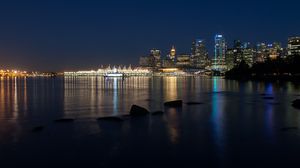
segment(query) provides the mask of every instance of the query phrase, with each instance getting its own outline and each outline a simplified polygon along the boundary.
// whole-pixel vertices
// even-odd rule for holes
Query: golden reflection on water
[[[167,121],[168,119],[167,125],[167,129],[169,134],[170,142],[173,144],[178,144],[179,142],[180,134],[178,116],[178,109],[173,108],[169,108],[171,109],[168,109],[167,114]]]
[[[23,78],[13,77],[7,78],[1,77],[0,80],[0,117],[3,118],[15,119],[19,118],[19,117],[21,113],[19,112],[26,112],[27,110],[27,85],[26,78],[21,77]]]
[[[177,81],[177,77],[164,77],[163,80],[164,87],[165,89],[164,96],[166,100],[173,100],[178,99],[178,92],[177,88],[178,90],[177,83],[178,85]]]
[[[4,112],[5,110],[5,90],[4,83],[4,79],[2,76],[0,79],[1,80],[0,83],[1,81],[0,86],[0,106],[1,112]],[[1,118],[5,116],[2,116],[5,114],[1,113],[0,112]]]
[[[24,95],[23,99],[24,105],[24,111],[27,111],[28,107],[27,100],[27,77],[24,77],[24,89],[23,87]]]
[[[74,113],[74,111],[79,111],[86,114],[86,116],[102,116],[115,115],[127,113],[131,105],[144,99],[144,100],[149,98],[148,91],[150,77],[132,77],[124,79],[122,78],[115,78],[93,77],[64,77],[64,111],[67,113]]]
[[[13,112],[13,117],[16,119],[18,116],[18,84],[17,77],[14,77],[12,84],[14,87],[13,87],[14,89],[13,90],[14,94],[14,98],[12,99],[14,99],[13,104],[14,109]]]

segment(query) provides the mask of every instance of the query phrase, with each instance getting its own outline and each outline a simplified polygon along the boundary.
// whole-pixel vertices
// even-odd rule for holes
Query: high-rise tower
[[[194,43],[193,41],[192,52],[192,63],[194,67],[199,68],[203,68],[203,69],[207,66],[208,62],[208,52],[205,45],[205,41],[200,39],[197,39]]]
[[[174,46],[173,45],[170,51],[169,58],[173,61],[175,61],[176,54],[176,50]]]
[[[288,40],[288,56],[296,55],[300,56],[300,37],[290,37]]]
[[[214,54],[213,67],[211,67],[215,70],[222,71],[226,69],[225,57],[226,53],[226,43],[225,38],[221,35],[217,34],[215,37],[215,47]]]

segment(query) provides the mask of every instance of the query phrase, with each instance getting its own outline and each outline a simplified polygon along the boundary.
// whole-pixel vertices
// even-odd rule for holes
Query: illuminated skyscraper
[[[190,67],[190,62],[191,62],[190,60],[191,58],[189,54],[181,54],[177,56],[177,59],[176,66],[182,68],[186,68]]]
[[[288,39],[288,56],[291,56],[296,55],[300,56],[300,37],[292,37]]]
[[[204,69],[208,64],[208,52],[205,45],[205,41],[199,39],[194,42],[193,41],[192,50],[192,65],[197,68],[202,68]]]
[[[149,55],[144,57],[140,57],[140,66],[145,67],[153,68],[153,69],[161,67],[161,54],[160,50],[156,49],[152,49],[151,51],[150,49],[150,53]]]
[[[253,64],[254,50],[250,47],[250,43],[248,42],[243,43],[239,40],[236,40],[235,39],[233,48],[227,49],[226,52],[226,65],[228,70],[232,69],[235,66],[239,65],[242,62],[240,61],[244,61],[251,67]]]
[[[150,57],[153,57],[154,61],[154,66],[157,67],[161,67],[161,51],[157,49],[152,49],[150,52]]]
[[[176,54],[176,50],[174,46],[173,45],[170,51],[169,58],[170,59],[173,61],[175,61]]]
[[[254,61],[254,53],[255,53],[253,48],[250,47],[250,43],[249,42],[245,42],[244,44],[243,42],[242,49],[242,60],[243,60],[251,67],[253,65]]]
[[[265,61],[266,60],[268,56],[267,49],[267,45],[264,43],[258,43],[256,46],[256,50],[254,62],[260,62],[260,63]]]
[[[236,62],[235,56],[236,50],[231,48],[229,49],[227,49],[226,54],[226,61],[227,69],[229,70],[233,68],[234,68],[235,64],[236,65],[235,61]]]
[[[239,40],[234,40],[234,45],[233,49],[234,55],[234,65],[238,65],[242,60],[242,42]],[[227,58],[227,55],[226,56]]]
[[[212,69],[220,71],[222,71],[226,70],[226,64],[225,60],[226,50],[226,42],[224,37],[222,36],[224,35],[216,35],[215,38],[215,47],[214,54],[213,65]]]
[[[284,51],[279,42],[275,42],[272,44],[268,44],[268,59],[269,59],[273,60],[281,57],[285,57],[283,55]]]

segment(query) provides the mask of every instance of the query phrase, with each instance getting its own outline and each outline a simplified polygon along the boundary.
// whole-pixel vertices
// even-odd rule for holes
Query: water
[[[40,167],[55,167],[59,166],[78,167],[88,167],[92,166],[101,167],[191,167],[195,164],[199,167],[298,167],[298,156],[300,156],[300,111],[291,107],[291,101],[300,97],[300,89],[299,85],[287,82],[283,83],[251,82],[239,82],[216,78],[184,77],[134,77],[122,79],[113,78],[109,79],[90,77],[80,77],[76,78],[20,78],[0,79],[0,167],[19,167],[23,166]],[[129,118],[121,123],[106,122],[96,121],[100,117],[128,114],[132,103],[145,107],[151,111],[163,110],[165,114],[161,116],[151,116],[139,118]],[[201,102],[205,104],[189,106],[185,104],[182,108],[167,108],[162,105],[164,101],[182,99],[185,103],[191,101]],[[72,118],[76,119],[74,123],[57,123],[53,121],[61,118]],[[43,130],[37,133],[31,130],[38,126],[44,126]],[[299,129],[282,130],[287,127],[299,127]],[[262,93],[275,99],[264,99]]]

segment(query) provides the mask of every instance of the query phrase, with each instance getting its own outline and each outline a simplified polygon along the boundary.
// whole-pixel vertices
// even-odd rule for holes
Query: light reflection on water
[[[273,105],[272,105],[267,102],[265,104],[266,111],[265,112],[265,120],[266,134],[268,138],[271,142],[274,141],[273,132],[273,117],[274,113],[273,109]],[[265,92],[268,96],[272,96],[273,94],[273,85],[271,83],[267,83],[266,85],[266,89]]]
[[[53,107],[58,115],[69,117],[89,117],[126,114],[132,104],[138,104],[146,107],[153,111],[163,109],[162,103],[169,100],[182,99],[186,101],[212,101],[212,120],[219,121],[222,117],[227,97],[226,92],[238,93],[253,94],[265,93],[272,95],[276,92],[279,94],[283,94],[288,98],[297,94],[299,89],[295,87],[290,83],[285,84],[281,87],[272,87],[277,84],[268,83],[268,84],[251,82],[240,85],[239,83],[216,78],[210,79],[201,78],[159,77],[157,78],[143,77],[120,79],[115,78],[109,79],[98,77],[80,77],[76,78],[54,79],[39,79],[13,78],[7,79],[1,78],[0,85],[0,115],[2,119],[17,119],[20,113],[27,114],[28,112],[42,118],[41,111],[47,111],[44,105],[48,104]],[[214,93],[210,99],[206,93]],[[284,90],[285,85],[288,89]],[[56,104],[49,104],[50,103],[58,103]]]
[[[290,139],[284,139],[283,134],[277,133],[282,127],[291,126],[300,126],[299,111],[290,106],[290,102],[298,97],[300,88],[291,83],[281,83],[246,82],[240,83],[219,78],[177,77],[134,77],[122,79],[118,78],[86,77],[78,77],[74,78],[20,78],[0,79],[0,145],[8,143],[21,141],[24,133],[37,125],[51,125],[55,131],[62,129],[52,125],[53,120],[64,117],[76,118],[79,122],[70,130],[66,130],[67,135],[74,134],[78,137],[86,137],[88,133],[97,134],[100,129],[105,136],[112,136],[116,139],[111,142],[115,148],[113,154],[117,153],[123,150],[127,151],[124,145],[133,143],[135,138],[142,138],[146,144],[158,144],[159,148],[166,150],[161,153],[165,155],[169,151],[159,144],[171,145],[170,151],[189,151],[196,155],[216,155],[212,151],[216,152],[218,159],[226,159],[227,154],[233,151],[238,151],[242,148],[249,151],[257,145],[264,143],[275,145],[283,145],[300,147],[296,140],[300,140],[298,133]],[[96,123],[95,118],[106,116],[128,114],[132,103],[148,108],[150,111],[165,110],[165,115],[161,117],[151,117],[138,121],[133,120],[123,125],[117,125],[111,128],[114,132],[107,131]],[[204,105],[188,106],[184,104],[182,108],[167,108],[162,105],[164,101],[181,99],[185,102],[190,101],[204,102]],[[266,100],[261,97],[262,93],[274,96],[274,100]],[[268,151],[270,146],[266,145],[264,152]],[[141,148],[149,149],[141,144]],[[118,141],[119,137],[123,142]]]

